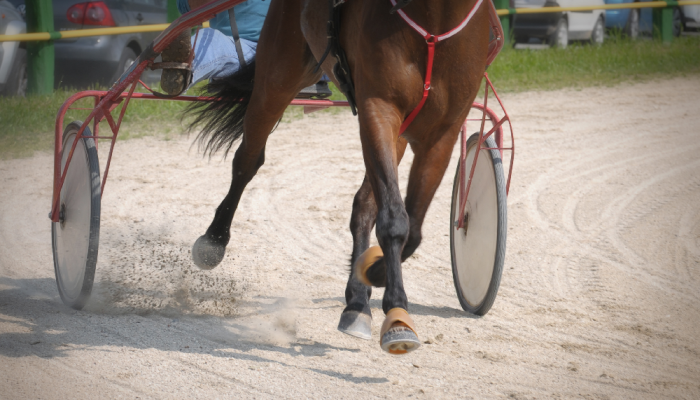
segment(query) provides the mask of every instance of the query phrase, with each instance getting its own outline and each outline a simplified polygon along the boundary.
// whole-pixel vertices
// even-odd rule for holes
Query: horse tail
[[[196,139],[199,150],[210,157],[216,152],[223,149],[226,155],[232,146],[244,134],[244,117],[249,104],[253,89],[255,70],[255,61],[249,63],[234,74],[224,78],[215,80],[209,83],[203,90],[214,99],[207,102],[193,102],[186,110],[186,114],[195,114],[195,118],[189,125],[190,130],[202,124],[202,128]]]

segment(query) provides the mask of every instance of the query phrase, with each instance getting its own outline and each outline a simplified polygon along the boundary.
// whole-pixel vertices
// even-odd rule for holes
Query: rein
[[[426,102],[430,89],[430,83],[434,61],[435,44],[451,37],[458,33],[466,26],[484,0],[478,0],[465,18],[458,26],[447,32],[440,35],[432,35],[414,21],[400,8],[396,10],[401,17],[408,25],[425,38],[428,48],[428,53],[426,70],[426,74],[423,87],[423,95],[421,100],[414,110],[405,119],[400,128],[399,135],[402,135],[418,114]],[[395,9],[397,7],[397,0],[390,0]]]

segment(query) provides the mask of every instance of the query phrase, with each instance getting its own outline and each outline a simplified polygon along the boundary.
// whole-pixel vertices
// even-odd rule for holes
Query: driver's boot
[[[174,96],[180,94],[186,90],[190,80],[190,70],[186,69],[163,68],[160,84],[162,89],[166,94]],[[188,63],[190,58],[191,46],[189,29],[180,34],[177,38],[166,47],[161,54],[162,62]]]

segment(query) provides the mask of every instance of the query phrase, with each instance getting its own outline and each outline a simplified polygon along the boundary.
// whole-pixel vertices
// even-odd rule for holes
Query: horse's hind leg
[[[365,339],[371,339],[371,311],[369,305],[372,289],[358,281],[353,268],[351,268],[345,292],[346,306],[341,316],[338,328],[342,332]],[[377,206],[368,177],[366,175],[362,184],[354,198],[352,214],[350,224],[350,230],[353,237],[353,248],[350,262],[352,267],[357,260],[369,247],[371,232],[376,222]],[[405,140],[399,139],[397,143],[397,153],[398,163],[402,159],[407,144]]]
[[[230,229],[233,217],[245,187],[265,161],[264,150],[269,135],[289,104],[301,88],[318,80],[320,73],[312,74],[314,62],[305,39],[299,29],[299,17],[301,9],[299,1],[283,1],[271,5],[260,39],[256,58],[255,83],[245,116],[243,137],[232,161],[232,182],[228,193],[217,209],[214,219],[204,235],[197,240],[193,248],[193,259],[198,266],[205,269],[211,269],[220,263],[230,238]]]
[[[417,145],[412,147],[415,154],[409,178],[405,202],[410,221],[410,233],[402,254],[403,259],[410,257],[420,244],[422,237],[421,230],[427,211],[438,188],[449,164],[452,152],[462,124],[459,123],[440,132],[441,136],[435,143],[424,146]]]

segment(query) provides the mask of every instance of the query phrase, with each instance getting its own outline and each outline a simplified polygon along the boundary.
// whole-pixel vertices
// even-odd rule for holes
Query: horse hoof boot
[[[420,342],[416,333],[413,321],[405,310],[401,308],[393,308],[387,313],[386,318],[382,326],[380,343],[382,350],[396,355],[408,353],[420,347]]]
[[[365,251],[359,256],[354,265],[354,272],[357,279],[362,283],[367,286],[372,286],[372,284],[367,277],[367,270],[377,261],[383,256],[383,250],[378,246],[372,246]]]
[[[338,327],[338,330],[349,335],[367,340],[371,340],[371,316],[357,311],[347,311],[342,313]]]
[[[210,270],[217,266],[223,259],[225,252],[225,247],[213,241],[205,236],[200,236],[195,243],[192,250],[192,257],[195,264],[200,268],[206,270]]]

